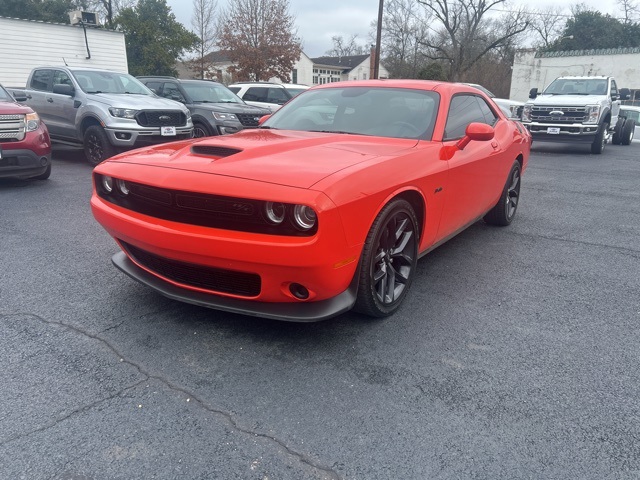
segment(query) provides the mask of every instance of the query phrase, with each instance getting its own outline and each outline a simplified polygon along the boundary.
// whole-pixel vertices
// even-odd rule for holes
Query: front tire
[[[200,138],[217,135],[213,133],[212,129],[203,123],[201,122],[195,122],[194,125],[193,137],[196,138]]]
[[[106,133],[99,125],[91,125],[86,131],[84,137],[84,150],[86,159],[91,165],[95,166],[114,155],[115,155],[116,151],[109,141]]]
[[[596,154],[601,154],[604,150],[606,144],[607,138],[607,132],[610,124],[606,123],[602,124],[591,146],[591,153]]]
[[[486,223],[498,226],[506,226],[510,225],[516,213],[519,201],[521,182],[521,167],[519,162],[515,161],[511,169],[506,183],[503,190],[500,198],[497,203],[483,218]]]
[[[378,318],[389,316],[397,310],[405,297],[413,280],[417,263],[419,234],[417,217],[411,205],[404,199],[395,199],[386,205],[377,216],[371,227],[364,245],[359,272],[359,284],[355,309],[361,313]]]

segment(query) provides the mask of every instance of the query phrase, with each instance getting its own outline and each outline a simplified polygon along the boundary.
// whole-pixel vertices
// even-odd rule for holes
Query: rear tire
[[[417,217],[411,205],[405,199],[395,199],[386,205],[377,216],[370,229],[363,249],[359,271],[359,282],[357,298],[355,306],[356,311],[374,317],[381,318],[393,314],[400,306],[408,291],[414,277],[417,263],[419,234]]]
[[[510,171],[508,178],[504,187],[500,198],[497,203],[483,218],[485,222],[491,225],[502,226],[509,226],[516,214],[519,198],[521,183],[521,169],[519,161],[515,161]]]
[[[622,136],[621,141],[622,145],[630,145],[633,139],[635,130],[635,121],[627,118],[624,124],[622,131]]]
[[[116,154],[116,150],[109,141],[106,133],[99,125],[91,125],[86,131],[84,137],[84,150],[86,159],[91,165],[95,166]]]

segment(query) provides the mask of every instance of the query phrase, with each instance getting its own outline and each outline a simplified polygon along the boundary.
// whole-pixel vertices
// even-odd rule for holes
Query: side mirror
[[[269,119],[271,115],[270,114],[262,116],[259,120],[258,123],[259,127],[260,126],[268,119]]]
[[[19,103],[27,101],[28,97],[26,96],[26,92],[22,91],[15,91],[11,92],[13,97],[15,101]]]
[[[631,93],[629,88],[620,88],[619,91],[619,96],[620,100],[629,100],[631,96]]]
[[[529,93],[529,97],[530,99],[534,99],[537,97],[538,93],[538,89],[536,88],[532,88]]]
[[[464,149],[470,141],[488,141],[494,138],[495,132],[492,126],[483,123],[475,122],[468,125],[465,131],[465,137],[459,140],[456,145],[459,150]]]
[[[75,92],[75,90],[72,85],[64,84],[54,84],[53,87],[53,93],[71,96],[73,96]]]

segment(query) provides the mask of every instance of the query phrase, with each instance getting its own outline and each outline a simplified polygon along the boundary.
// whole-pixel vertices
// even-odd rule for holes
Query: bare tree
[[[368,53],[366,46],[361,45],[356,42],[357,34],[352,34],[348,39],[342,36],[332,36],[333,48],[325,52],[325,55],[335,57],[343,57],[357,55],[362,55]]]
[[[623,21],[626,24],[634,23],[637,20],[640,13],[640,8],[635,0],[616,0],[617,5],[622,11],[624,15]]]
[[[218,5],[217,0],[193,0],[193,12],[191,23],[195,33],[199,39],[196,50],[197,54],[195,58],[188,62],[190,69],[201,79],[210,76],[210,72],[212,65],[210,61],[207,61],[207,55],[212,52],[217,40],[217,33],[216,14]]]
[[[229,52],[231,59],[236,65],[228,68],[229,72],[236,75],[239,80],[265,80],[275,76],[284,81],[290,81],[293,66],[300,57],[301,51],[301,44],[294,27],[295,18],[289,13],[289,0],[237,0],[229,4],[222,17],[218,47]]]
[[[542,9],[533,11],[531,19],[531,28],[536,37],[534,40],[534,45],[544,48],[548,48],[552,44],[562,35],[568,16],[562,13],[564,9],[559,6],[553,6]]]
[[[415,0],[389,0],[386,6],[382,24],[382,50],[384,54],[384,65],[392,77],[399,78],[415,78],[426,65],[426,57],[421,53],[423,43],[428,39],[430,18]],[[374,21],[373,27],[377,26]]]
[[[427,10],[439,24],[440,28],[428,39],[422,42],[427,48],[426,54],[429,58],[449,63],[449,79],[456,82],[480,59],[489,52],[504,46],[513,38],[526,31],[529,27],[531,22],[529,13],[523,7],[506,11],[501,17],[500,21],[487,18],[487,13],[504,4],[507,0],[418,0]]]

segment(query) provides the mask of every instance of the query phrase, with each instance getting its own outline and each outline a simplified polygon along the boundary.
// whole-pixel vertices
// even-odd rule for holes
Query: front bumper
[[[139,130],[135,129],[117,128],[105,128],[111,144],[119,148],[128,149],[188,139],[193,136],[193,126],[187,126],[185,127],[176,127],[176,136],[165,136],[161,135],[160,128],[151,128]]]
[[[0,178],[31,178],[43,174],[51,164],[51,155],[50,151],[40,154],[28,149],[7,149],[5,145],[1,145],[2,151],[0,162]]]
[[[528,123],[522,123],[531,134],[533,139],[539,141],[566,143],[593,143],[597,135],[599,127],[598,125],[570,124],[550,124]]]

